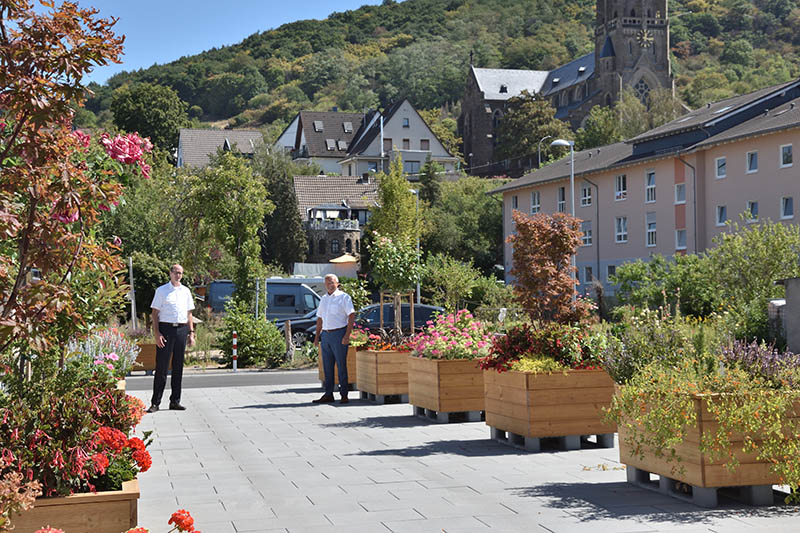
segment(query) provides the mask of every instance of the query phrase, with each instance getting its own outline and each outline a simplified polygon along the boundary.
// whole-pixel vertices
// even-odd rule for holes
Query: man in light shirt
[[[187,337],[189,346],[194,345],[194,324],[192,320],[192,312],[194,305],[191,291],[181,283],[183,269],[181,265],[175,263],[170,269],[170,282],[157,288],[151,306],[154,335],[157,347],[156,360],[156,368],[151,405],[147,412],[152,413],[158,412],[166,382],[166,373],[172,359],[171,391],[169,409],[174,410],[186,410],[180,403],[182,374]]]
[[[334,364],[338,369],[339,384],[341,397],[340,403],[344,404],[349,403],[348,394],[347,353],[355,317],[355,310],[350,296],[338,289],[339,281],[337,276],[333,274],[327,274],[324,280],[327,292],[322,298],[317,310],[316,334],[314,340],[314,344],[321,347],[321,352],[324,374],[324,395],[312,403],[334,403],[333,391],[334,387]]]

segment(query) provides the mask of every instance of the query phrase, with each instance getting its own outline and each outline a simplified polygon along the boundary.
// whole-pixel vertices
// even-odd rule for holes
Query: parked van
[[[317,308],[321,297],[301,278],[268,278],[267,283],[267,308],[266,317],[270,320],[291,318],[304,315]],[[232,296],[236,285],[230,280],[215,280],[209,284],[207,303],[215,313],[224,311],[225,306]]]

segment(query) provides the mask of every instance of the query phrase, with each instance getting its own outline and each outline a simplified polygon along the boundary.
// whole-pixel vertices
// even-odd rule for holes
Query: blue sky
[[[187,55],[192,55],[213,48],[237,43],[253,33],[276,28],[285,23],[306,19],[323,19],[332,13],[356,9],[363,5],[379,5],[381,0],[305,0],[298,2],[275,0],[158,0],[139,0],[135,2],[115,0],[78,0],[81,7],[94,7],[98,9],[101,17],[119,17],[114,33],[126,35],[122,63],[97,68],[84,79],[85,84],[92,81],[103,83],[111,76],[119,71],[146,68],[156,63],[163,64]]]

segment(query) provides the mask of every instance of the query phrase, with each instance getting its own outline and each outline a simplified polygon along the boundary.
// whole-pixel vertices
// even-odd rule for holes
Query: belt
[[[178,328],[176,327],[185,326],[189,324],[187,323],[174,323],[160,322],[159,324]]]
[[[343,329],[346,329],[346,326],[342,327],[333,329],[323,329],[323,331],[328,332],[332,332],[339,331]]]

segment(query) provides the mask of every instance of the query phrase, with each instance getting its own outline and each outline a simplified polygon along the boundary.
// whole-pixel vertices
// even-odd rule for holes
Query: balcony
[[[308,229],[315,230],[351,230],[356,231],[360,229],[359,221],[351,219],[333,219],[325,220],[316,219],[308,221]]]

